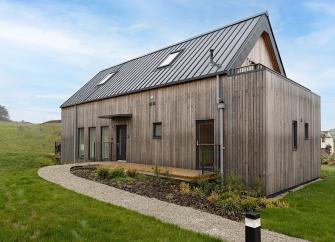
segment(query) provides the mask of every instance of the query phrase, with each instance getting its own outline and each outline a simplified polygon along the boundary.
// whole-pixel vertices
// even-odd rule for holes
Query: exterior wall
[[[225,174],[234,173],[243,177],[249,185],[258,178],[262,182],[265,193],[271,194],[319,177],[320,173],[320,100],[318,96],[297,85],[285,78],[269,70],[256,70],[229,76],[221,77],[222,91],[226,106],[224,113],[224,143],[225,147],[224,158]],[[100,131],[102,126],[109,126],[112,148],[112,160],[116,160],[116,124],[127,124],[127,161],[152,165],[156,163],[162,166],[170,166],[191,169],[196,169],[196,120],[214,119],[216,148],[218,145],[218,113],[215,94],[215,78],[200,80],[93,102],[62,109],[62,162],[72,162],[74,158],[74,128],[76,120],[78,128],[84,128],[85,144],[85,152],[84,161],[88,161],[88,127],[96,127],[97,135],[97,160],[101,159],[100,141],[101,137]],[[98,116],[114,114],[125,114],[130,112],[133,117],[129,120],[118,121],[98,118]],[[298,151],[292,151],[292,120],[298,120]],[[153,139],[153,122],[162,122],[162,139]],[[310,125],[310,139],[304,140],[303,125],[306,121]],[[149,105],[152,97],[156,105]],[[77,109],[77,119],[75,113]]]
[[[162,166],[171,166],[192,169],[196,169],[196,120],[216,119],[217,111],[215,93],[215,78],[211,78],[194,82],[176,85],[128,95],[113,98],[90,103],[82,104],[77,106],[77,128],[84,127],[85,139],[85,155],[84,160],[88,162],[88,127],[96,127],[97,133],[97,160],[100,160],[101,155],[100,144],[100,126],[110,126],[112,149],[112,160],[116,160],[116,129],[115,125],[122,124],[127,124],[127,161],[148,164],[153,164],[156,162]],[[63,128],[63,162],[73,162],[73,133],[73,129],[69,128]],[[133,117],[129,120],[119,121],[98,118],[98,116],[114,114],[124,114],[131,113]],[[62,110],[62,122],[64,127],[73,126],[71,113],[71,109],[66,108]],[[162,122],[162,139],[153,139],[153,122]],[[149,106],[151,96],[155,102],[155,105]],[[215,130],[217,125],[215,121]]]
[[[286,78],[270,71],[266,71],[266,106],[267,110],[266,119],[267,139],[266,143],[267,151],[266,186],[267,194],[271,194],[303,183],[319,177],[320,171],[320,97],[316,95]],[[297,150],[293,150],[292,121],[296,120],[298,124],[297,132],[298,138]],[[304,139],[304,123],[309,123],[309,139]]]
[[[226,108],[224,112],[224,133],[225,131],[224,143],[226,148],[224,154],[224,160],[225,174],[233,173],[239,175],[244,178],[248,185],[255,181],[255,179],[259,179],[265,186],[266,164],[266,148],[265,109],[265,79],[264,72],[260,70],[247,73],[241,73],[233,76],[225,77],[223,83],[223,91]]]

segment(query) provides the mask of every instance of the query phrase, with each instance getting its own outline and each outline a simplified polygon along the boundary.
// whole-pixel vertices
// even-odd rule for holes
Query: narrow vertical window
[[[83,159],[84,157],[84,128],[79,128],[78,131],[78,155],[80,159]]]
[[[309,125],[310,124],[306,123],[304,125],[304,136],[306,140],[309,139]]]
[[[160,139],[162,135],[162,123],[160,122],[155,122],[157,123],[153,123],[153,138],[156,139]]]
[[[91,160],[95,160],[96,156],[95,157],[96,151],[96,129],[94,128],[89,128],[89,159]]]
[[[293,145],[293,150],[297,150],[297,121],[293,121],[292,124],[292,135],[293,137],[292,136],[293,141],[292,139]]]
[[[110,160],[110,145],[109,138],[110,136],[109,131],[109,127],[107,126],[103,127],[101,127],[101,159],[104,160]]]

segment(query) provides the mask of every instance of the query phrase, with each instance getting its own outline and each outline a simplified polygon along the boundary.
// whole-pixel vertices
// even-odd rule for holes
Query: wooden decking
[[[178,168],[170,167],[159,167],[160,171],[160,175],[164,176],[168,175],[172,178],[191,181],[195,181],[201,177],[202,178],[209,178],[213,177],[216,173],[212,172],[207,172],[203,175],[201,170],[194,170]],[[112,168],[121,167],[125,169],[135,169],[140,173],[150,175],[154,175],[154,166],[150,165],[140,164],[136,163],[120,162],[115,162],[107,161],[109,162],[104,162],[99,166],[106,166]]]

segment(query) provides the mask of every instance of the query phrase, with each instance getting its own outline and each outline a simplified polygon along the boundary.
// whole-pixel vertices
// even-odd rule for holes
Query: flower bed
[[[256,184],[254,189],[246,190],[244,183],[241,179],[235,176],[229,176],[226,181],[225,189],[221,189],[219,180],[214,179],[210,181],[200,179],[195,183],[187,182],[160,176],[159,169],[154,168],[156,176],[152,176],[139,174],[134,170],[125,170],[121,168],[116,168],[112,169],[104,166],[88,166],[80,167],[71,167],[71,172],[75,175],[92,180],[127,191],[141,195],[184,206],[190,207],[221,216],[234,220],[239,221],[243,218],[246,211],[259,210],[268,207],[287,207],[286,203],[279,201],[272,202],[261,196]]]

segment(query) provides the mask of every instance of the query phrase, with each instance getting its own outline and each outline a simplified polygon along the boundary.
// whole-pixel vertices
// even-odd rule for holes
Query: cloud
[[[93,50],[89,47],[83,45],[81,41],[59,30],[53,30],[48,28],[44,28],[23,24],[14,23],[7,21],[0,21],[0,41],[13,41],[21,45],[22,47],[45,48],[61,51],[77,52],[81,54],[91,54]]]

